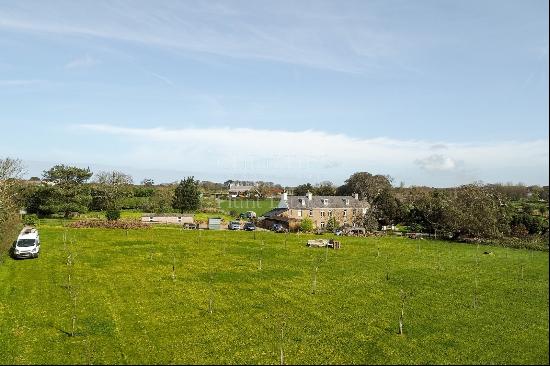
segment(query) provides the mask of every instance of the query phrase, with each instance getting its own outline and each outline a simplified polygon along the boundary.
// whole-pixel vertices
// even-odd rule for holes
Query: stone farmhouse
[[[359,199],[358,194],[351,196],[314,196],[309,192],[304,196],[290,196],[286,193],[283,193],[280,201],[278,207],[264,214],[264,226],[268,227],[275,223],[279,223],[292,231],[298,228],[302,219],[307,218],[312,219],[315,228],[324,229],[328,220],[332,217],[336,218],[339,225],[345,225],[352,226],[354,221],[365,214],[370,207],[367,202]]]

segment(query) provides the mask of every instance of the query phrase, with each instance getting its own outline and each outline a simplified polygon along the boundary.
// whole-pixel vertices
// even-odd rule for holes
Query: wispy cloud
[[[132,42],[158,47],[165,47],[224,56],[281,62],[344,72],[361,73],[384,64],[382,60],[387,56],[399,54],[407,43],[400,40],[404,35],[394,34],[373,26],[363,18],[353,14],[337,17],[332,14],[333,9],[325,3],[320,3],[314,8],[298,3],[281,3],[280,7],[291,11],[276,11],[249,2],[246,7],[234,2],[230,5],[200,2],[163,2],[154,6],[137,7],[133,2],[82,4],[77,7],[65,2],[60,13],[45,11],[40,3],[26,4],[0,13],[0,27],[22,31],[78,36],[95,37],[113,40]]]
[[[151,73],[152,76],[162,81],[166,84],[172,86],[174,86],[174,83],[168,78],[164,76],[160,75],[156,73]]]
[[[119,155],[122,164],[178,169],[184,166],[190,169],[223,172],[229,175],[241,174],[252,176],[276,175],[285,179],[304,180],[343,179],[352,172],[362,170],[388,174],[412,182],[428,184],[442,177],[451,184],[465,183],[472,180],[496,181],[527,180],[523,176],[526,167],[548,173],[548,139],[525,142],[508,142],[472,144],[379,138],[367,139],[353,138],[343,134],[332,134],[320,131],[290,131],[237,128],[194,128],[168,129],[160,127],[152,128],[131,128],[100,124],[77,125],[78,130],[118,136],[120,146],[126,146],[126,154]],[[433,145],[444,143],[447,147],[445,155],[433,154]]]
[[[69,69],[80,68],[87,68],[100,64],[101,62],[87,54],[85,56],[79,57],[72,60],[68,62],[65,66],[65,67]]]
[[[47,82],[46,80],[34,79],[16,79],[12,80],[0,80],[0,86],[27,86],[43,84]]]

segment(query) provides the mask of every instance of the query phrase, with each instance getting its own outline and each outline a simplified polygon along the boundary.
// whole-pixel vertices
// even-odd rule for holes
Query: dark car
[[[271,230],[278,233],[285,232],[287,231],[282,224],[276,223],[274,223],[271,228]]]
[[[256,226],[252,222],[248,222],[244,224],[243,229],[244,230],[248,231],[252,231],[256,230]]]

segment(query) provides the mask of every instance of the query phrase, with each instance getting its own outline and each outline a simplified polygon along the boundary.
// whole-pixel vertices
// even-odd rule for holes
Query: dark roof
[[[288,198],[285,202],[282,198],[278,208],[297,209],[329,208],[368,208],[371,206],[365,201],[359,200],[352,196],[313,196],[310,201],[307,196],[288,196]],[[348,200],[350,204],[346,205],[346,200]],[[325,205],[324,200],[328,200]]]
[[[272,218],[276,217],[287,210],[286,208],[275,208],[263,214],[262,217],[267,218]]]

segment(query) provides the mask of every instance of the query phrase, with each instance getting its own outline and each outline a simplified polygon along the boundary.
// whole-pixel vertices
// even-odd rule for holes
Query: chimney
[[[359,194],[358,193],[354,193],[354,196],[355,200],[359,200]]]
[[[283,192],[283,197],[282,195],[283,200],[287,201],[288,199],[288,194],[287,192]]]
[[[308,200],[311,201],[312,199],[312,193],[308,191],[307,194]]]

